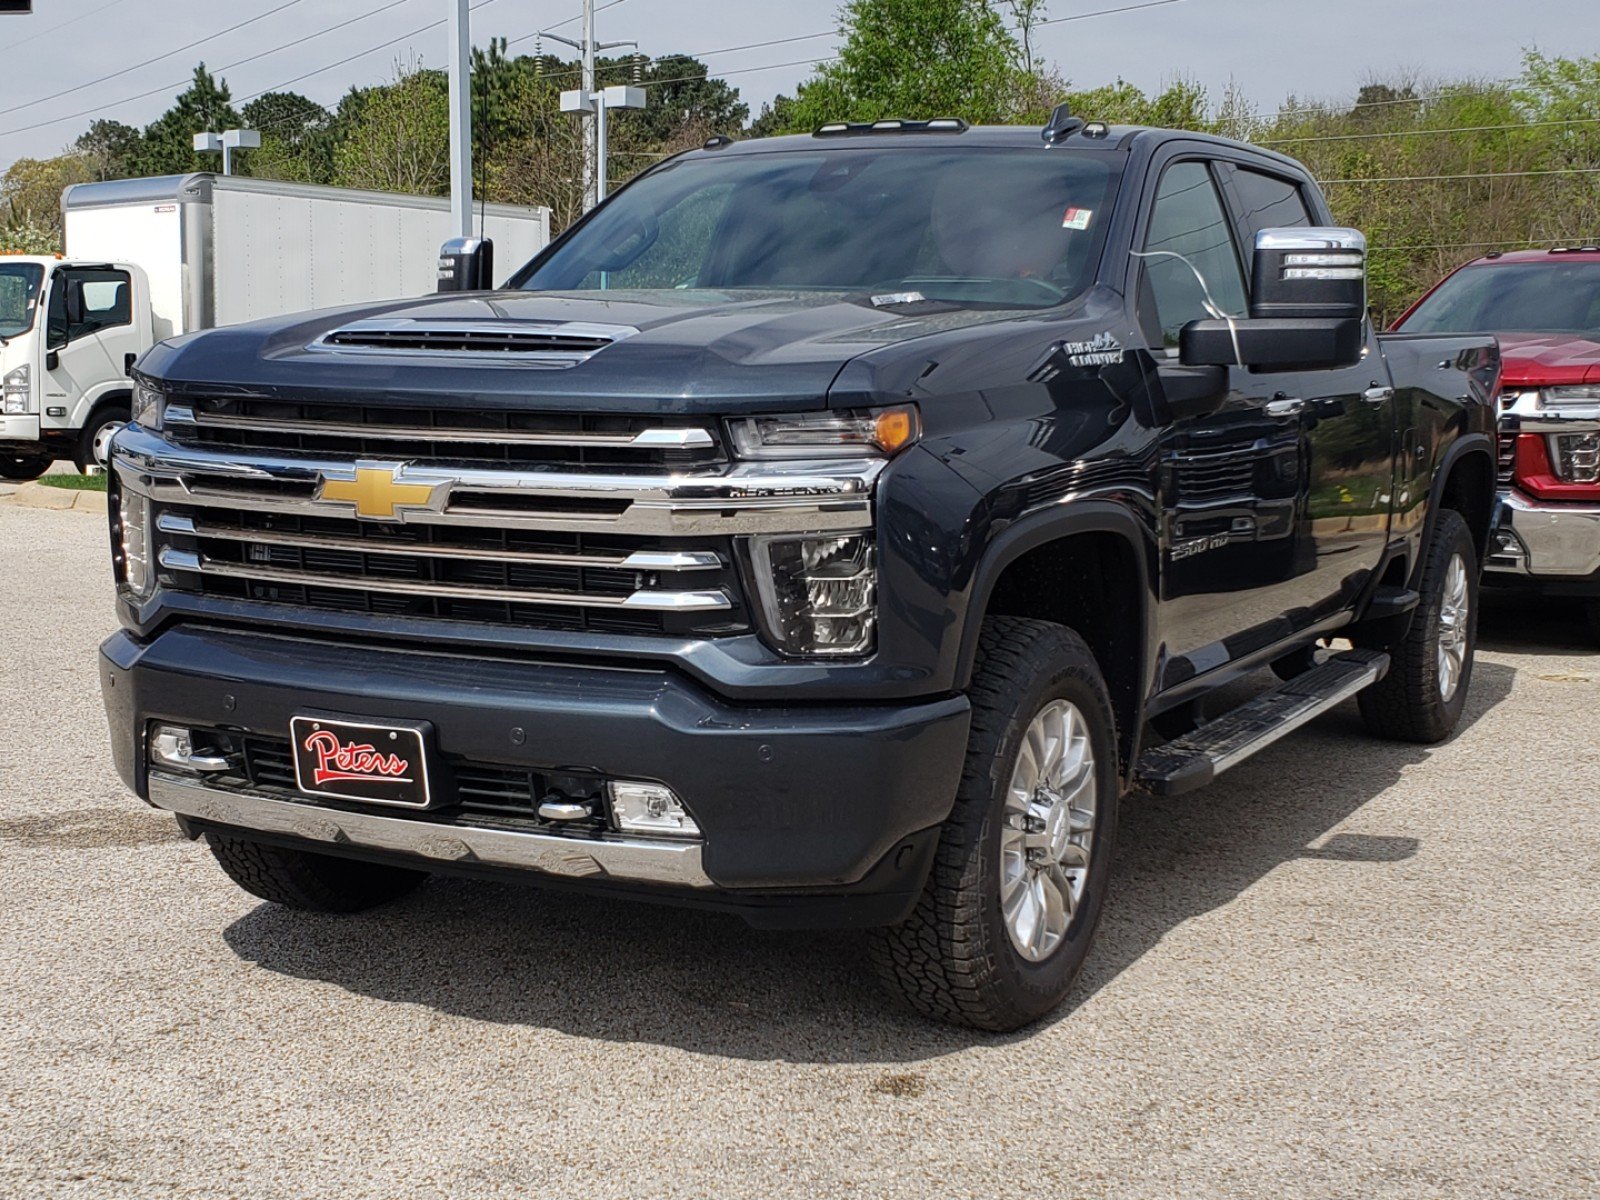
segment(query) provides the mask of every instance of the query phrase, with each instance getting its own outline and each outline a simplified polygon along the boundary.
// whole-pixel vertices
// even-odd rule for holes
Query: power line
[[[1518,78],[1507,78],[1476,85],[1464,85],[1428,94],[1396,98],[1388,100],[1363,102],[1358,99],[1350,103],[1349,111],[1366,110],[1402,104],[1423,103],[1433,100],[1457,97],[1470,98],[1484,94],[1493,88],[1500,88],[1520,82]],[[1311,114],[1328,114],[1340,106],[1331,102],[1296,108],[1279,109],[1270,117],[1243,115],[1223,119],[1230,123],[1239,124],[1278,119],[1288,116]]]
[[[1036,28],[1086,19],[1093,17],[1109,15],[1158,7],[1185,2],[1185,0],[1146,0],[1146,2],[1126,5],[1118,7],[1071,15],[1064,17],[1048,19],[1037,23]]]
[[[87,116],[97,116],[129,103],[155,95],[173,92],[184,87],[188,80],[181,80],[173,83],[152,88],[140,93],[125,97],[108,105],[99,105],[24,126],[0,130],[0,137],[27,132]],[[259,60],[279,51],[305,42],[389,10],[410,0],[389,0],[389,2],[345,21],[249,56],[217,67],[214,73],[219,75],[224,71]],[[265,93],[259,92],[233,102],[243,104]],[[474,7],[480,7],[495,0],[481,0]],[[270,87],[267,91],[277,90]],[[362,56],[357,54],[351,58]],[[428,25],[425,29],[434,27]],[[440,21],[433,24],[444,23]],[[331,64],[335,66],[343,64]]]
[[[122,76],[212,41],[300,4],[305,0],[286,0],[275,7],[220,31],[195,40],[157,56],[131,65],[111,73],[53,94],[0,110],[0,116],[54,100]]]
[[[1325,180],[1318,181],[1323,186],[1346,184],[1374,184],[1454,181],[1576,174],[1600,174],[1600,167],[1583,167],[1579,168],[1555,168],[1511,171],[1392,177],[1377,177]]]
[[[6,49],[13,50],[17,47],[42,37],[53,34],[62,29],[105,11],[125,1],[123,0],[109,0],[109,2],[89,11],[28,36],[9,43]]]
[[[1264,139],[1256,143],[1263,146],[1273,145],[1310,143],[1417,136],[1433,136],[1460,133],[1491,132],[1586,124],[1600,124],[1600,118],[1576,118],[1560,120],[1417,130],[1404,130],[1354,134],[1320,135]]]

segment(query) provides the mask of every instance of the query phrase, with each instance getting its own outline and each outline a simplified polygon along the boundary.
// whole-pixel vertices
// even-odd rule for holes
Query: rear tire
[[[1475,544],[1465,520],[1454,510],[1440,510],[1425,554],[1418,605],[1405,640],[1391,650],[1391,668],[1385,678],[1360,693],[1359,708],[1369,730],[1380,737],[1429,744],[1443,741],[1455,730],[1465,706],[1477,637],[1479,574]]]
[[[38,479],[47,471],[54,461],[54,457],[48,453],[30,454],[0,453],[0,478],[15,482],[27,482]]]
[[[427,876],[422,872],[274,846],[225,835],[207,833],[204,838],[217,861],[235,883],[258,898],[304,911],[331,913],[359,912],[394,900],[413,891]]]
[[[972,722],[966,762],[953,811],[944,824],[930,877],[911,917],[898,926],[872,931],[872,960],[887,988],[926,1017],[998,1033],[1018,1029],[1058,1007],[1085,961],[1108,891],[1119,794],[1115,722],[1104,679],[1090,649],[1075,632],[1054,623],[1017,618],[989,618],[982,627],[978,663],[971,686]]]

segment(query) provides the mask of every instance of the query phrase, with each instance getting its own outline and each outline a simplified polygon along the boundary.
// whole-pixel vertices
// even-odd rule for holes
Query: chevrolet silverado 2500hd
[[[1429,333],[1491,333],[1498,337],[1503,358],[1500,458],[1500,496],[1484,582],[1511,593],[1580,598],[1587,603],[1592,631],[1600,638],[1600,245],[1490,254],[1450,274],[1396,323],[1395,329]]]
[[[873,956],[892,989],[925,1014],[986,1029],[1014,1029],[1055,1007],[1078,972],[1105,902],[1119,802],[1133,789],[1183,793],[1352,695],[1376,735],[1435,742],[1456,726],[1471,679],[1478,576],[1494,503],[1497,348],[1489,336],[1376,336],[1365,313],[1364,239],[1337,227],[1305,169],[1286,157],[1196,134],[1089,124],[1060,112],[1045,129],[969,128],[957,120],[826,125],[814,135],[732,144],[721,139],[649,170],[569,230],[500,290],[349,308],[201,333],[157,346],[139,363],[134,421],[115,436],[110,520],[122,629],[102,647],[103,686],[120,774],[259,897],[312,910],[364,909],[404,893],[431,872],[483,875],[733,910],[759,926],[870,926]],[[1287,681],[1207,720],[1199,702],[1266,663]]]

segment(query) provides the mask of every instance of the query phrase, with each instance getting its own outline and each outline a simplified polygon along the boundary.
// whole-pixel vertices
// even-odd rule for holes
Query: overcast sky
[[[33,16],[0,18],[0,166],[22,156],[54,155],[99,115],[142,126],[164,110],[197,60],[221,69],[237,101],[284,85],[330,104],[353,84],[371,84],[392,77],[398,59],[445,65],[444,15],[451,0],[35,0]],[[1516,73],[1524,46],[1572,56],[1600,54],[1600,2],[1587,0],[1179,0],[1159,7],[1059,22],[1040,31],[1040,49],[1075,86],[1089,87],[1121,77],[1150,90],[1183,74],[1198,80],[1216,100],[1232,79],[1263,109],[1292,93],[1302,99],[1350,98],[1363,80],[1399,75],[1505,77]],[[637,40],[644,54],[696,53],[740,88],[753,111],[809,74],[809,61],[832,53],[838,0],[620,0],[598,15],[599,40]],[[545,27],[573,35],[581,0],[474,0],[473,35],[480,44],[497,35],[517,40]],[[1049,15],[1056,19],[1136,3],[1140,0],[1049,0]],[[821,33],[815,39],[712,54],[729,48]],[[287,44],[369,13],[375,14],[296,45]],[[262,19],[222,36],[210,36],[263,13]],[[532,52],[530,36],[512,49]],[[435,20],[440,26],[404,37]]]

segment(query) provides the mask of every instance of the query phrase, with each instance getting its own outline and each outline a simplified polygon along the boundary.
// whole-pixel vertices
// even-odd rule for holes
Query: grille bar
[[[485,586],[469,587],[414,580],[390,580],[368,576],[352,577],[306,570],[219,562],[204,554],[167,547],[160,552],[160,565],[167,569],[271,583],[462,600],[481,600],[581,608],[620,608],[659,612],[692,612],[729,610],[733,605],[723,591],[665,591],[643,590],[617,595],[553,592]]]
[[[158,529],[167,533],[250,544],[254,543],[307,549],[345,551],[401,557],[447,558],[488,562],[514,562],[535,565],[603,568],[659,572],[675,572],[719,569],[723,564],[720,556],[712,551],[635,551],[625,554],[576,554],[430,543],[398,542],[386,544],[368,539],[223,526],[168,512],[158,518]]]
[[[710,431],[704,428],[657,428],[618,433],[567,431],[550,432],[514,429],[472,429],[435,426],[293,420],[209,413],[173,403],[165,409],[165,420],[175,426],[183,425],[248,433],[278,433],[402,441],[420,441],[472,445],[506,443],[571,448],[592,447],[649,450],[672,449],[707,449],[717,444]]]

